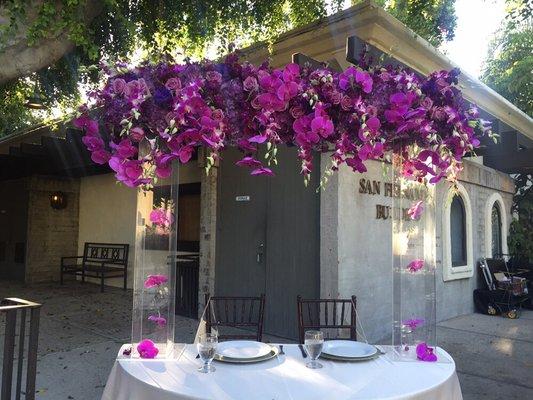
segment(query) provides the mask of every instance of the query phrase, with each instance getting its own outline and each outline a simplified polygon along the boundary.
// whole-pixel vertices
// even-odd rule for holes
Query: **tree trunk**
[[[68,32],[61,32],[54,36],[41,39],[32,46],[28,46],[28,41],[26,36],[28,28],[36,17],[36,12],[43,0],[36,0],[27,5],[27,18],[21,22],[14,35],[8,39],[5,47],[0,49],[0,85],[37,71],[50,65],[56,62],[64,55],[74,49],[75,44],[68,39]],[[85,23],[88,24],[101,12],[102,8],[101,0],[87,0],[83,11],[85,18]],[[6,13],[5,9],[0,8],[0,23],[7,23]]]

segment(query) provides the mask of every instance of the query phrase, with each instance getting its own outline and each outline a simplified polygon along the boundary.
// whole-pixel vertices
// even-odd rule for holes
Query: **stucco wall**
[[[368,340],[376,342],[391,335],[392,310],[392,231],[391,220],[376,219],[376,205],[391,206],[391,197],[384,195],[384,182],[391,182],[379,162],[370,162],[366,173],[358,174],[343,166],[330,180],[326,189],[321,195],[321,296],[347,298],[353,294],[357,295],[357,306],[361,322]],[[487,199],[497,192],[503,199],[507,225],[511,220],[510,210],[513,188],[512,180],[506,175],[467,160],[460,181],[468,193],[472,205],[474,277],[443,282],[442,225],[443,211],[450,185],[444,182],[437,186],[436,222],[437,270],[436,282],[437,316],[438,321],[473,311],[472,291],[478,286],[476,261],[485,254],[490,243],[485,243],[486,219]],[[379,194],[360,193],[361,179],[381,182]],[[322,156],[322,171],[327,165],[330,157]]]
[[[78,254],[83,254],[83,247],[85,242],[130,243],[130,249],[128,267],[128,287],[132,287],[134,277],[135,257],[135,219],[137,208],[137,190],[116,183],[115,174],[106,174],[81,178],[80,188],[80,208],[79,225]],[[202,171],[194,161],[186,165],[180,167],[179,175],[179,184],[185,184],[200,181]],[[122,278],[106,279],[106,285],[122,286]],[[160,259],[166,260],[166,253]],[[159,184],[166,184],[162,180]]]

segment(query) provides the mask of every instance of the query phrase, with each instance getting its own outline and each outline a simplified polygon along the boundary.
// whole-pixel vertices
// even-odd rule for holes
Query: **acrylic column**
[[[401,164],[400,158],[396,155],[393,161],[392,172],[393,188],[392,226],[393,232],[393,343],[395,356],[400,360],[417,360],[416,346],[423,343],[433,348],[436,344],[436,322],[435,273],[436,261],[435,257],[436,247],[435,234],[435,185],[404,177],[409,174]]]
[[[174,349],[175,313],[174,314],[177,241],[178,209],[178,192],[179,164],[176,160],[172,165],[170,176],[159,180],[150,189],[139,189],[137,199],[136,231],[135,259],[132,328],[132,358],[171,358],[176,356]]]

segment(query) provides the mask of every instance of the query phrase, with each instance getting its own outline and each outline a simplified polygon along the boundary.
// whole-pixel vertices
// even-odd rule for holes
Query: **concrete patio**
[[[62,287],[57,285],[36,285],[29,287],[11,283],[0,282],[0,298],[19,297],[42,303],[37,379],[38,399],[60,400],[64,399],[87,400],[99,400],[120,345],[129,341],[131,326],[131,291],[125,292],[119,289],[109,288],[102,295],[97,285],[70,283]],[[475,314],[458,317],[438,324],[438,341],[455,359],[465,400],[528,399],[533,397],[533,311],[524,311],[520,319],[514,320]],[[197,321],[180,317],[177,322],[176,340],[190,342],[194,337]],[[3,319],[0,319],[0,343],[3,343]]]

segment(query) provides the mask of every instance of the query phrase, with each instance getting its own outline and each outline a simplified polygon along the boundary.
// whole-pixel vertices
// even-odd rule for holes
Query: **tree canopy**
[[[525,112],[528,116],[533,116],[533,2],[526,0],[507,0],[507,15],[491,43],[484,65],[481,78],[484,82]],[[511,225],[509,241],[509,249],[511,253],[527,255],[533,261],[533,178],[532,174],[516,174],[514,178],[516,188],[512,211],[519,217],[513,221]]]
[[[16,131],[50,116],[50,112],[35,112],[23,107],[24,99],[36,89],[41,92],[48,107],[71,106],[78,102],[80,84],[94,84],[98,79],[95,66],[100,60],[142,58],[157,58],[164,54],[180,57],[200,58],[206,55],[208,50],[225,53],[233,42],[239,48],[258,41],[269,41],[285,31],[311,22],[340,10],[346,2],[339,0],[208,0],[200,2],[191,0],[5,0],[0,6],[0,95],[4,100],[0,105],[0,136]],[[383,6],[417,33],[436,46],[452,38],[455,27],[454,0],[377,0],[377,4]],[[353,5],[362,0],[352,0]]]

